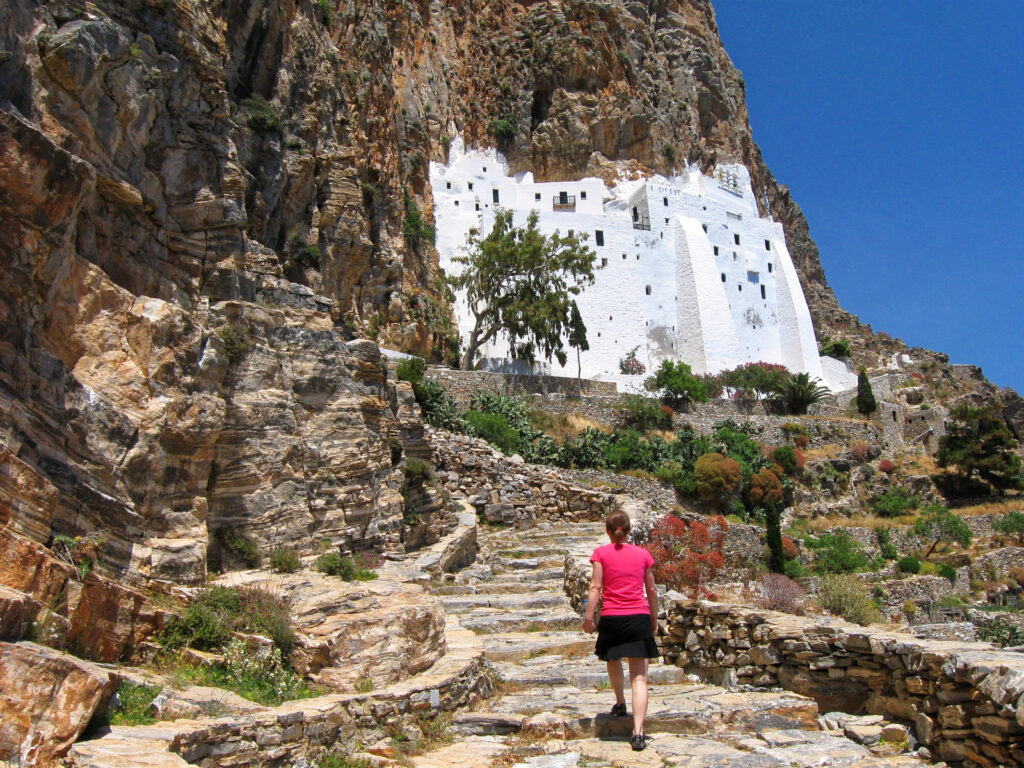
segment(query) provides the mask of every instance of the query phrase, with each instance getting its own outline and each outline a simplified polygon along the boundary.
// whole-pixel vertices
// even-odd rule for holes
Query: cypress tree
[[[856,401],[858,411],[865,416],[869,415],[877,409],[877,405],[865,368],[862,366],[859,371]]]
[[[766,536],[769,549],[769,570],[774,573],[783,573],[785,564],[780,521],[780,512],[774,502],[769,502],[766,509]]]

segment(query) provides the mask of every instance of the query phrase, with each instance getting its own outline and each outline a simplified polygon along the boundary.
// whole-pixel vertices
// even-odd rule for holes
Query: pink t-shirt
[[[612,543],[595,549],[590,561],[602,564],[603,584],[601,615],[609,616],[616,615],[646,614],[650,613],[644,590],[644,578],[646,570],[654,565],[654,560],[646,549],[627,543]]]

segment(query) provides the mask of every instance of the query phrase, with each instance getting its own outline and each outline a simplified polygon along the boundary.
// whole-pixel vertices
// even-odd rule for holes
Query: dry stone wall
[[[815,698],[822,711],[869,712],[911,724],[933,758],[966,768],[1024,764],[1024,655],[983,644],[921,639],[889,630],[862,627],[823,617],[798,617],[733,605],[683,600],[668,606],[663,645],[664,659],[712,681],[760,687],[780,687]]]

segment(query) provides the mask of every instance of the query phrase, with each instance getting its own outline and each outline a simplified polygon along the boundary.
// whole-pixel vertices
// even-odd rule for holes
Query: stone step
[[[517,580],[509,582],[481,582],[474,584],[448,584],[436,587],[431,590],[436,596],[452,596],[486,594],[510,594],[533,593],[548,591],[542,582],[525,582]],[[554,591],[556,586],[561,591],[562,581],[552,581],[550,591]]]
[[[533,558],[556,558],[561,561],[565,558],[566,546],[554,543],[546,546],[510,546],[491,549],[492,553],[506,560],[511,560]]]
[[[486,657],[492,661],[510,661],[543,655],[565,657],[577,657],[592,654],[594,647],[594,636],[583,633],[577,624],[575,630],[561,631],[548,631],[524,633],[518,632],[489,634],[481,637]]]
[[[647,732],[653,734],[673,733],[690,735],[719,734],[754,734],[760,731],[784,729],[817,730],[817,706],[812,699],[788,693],[760,692],[732,692],[718,687],[698,685],[668,685],[652,688],[647,720]],[[506,693],[489,708],[492,715],[501,716],[504,722],[512,722],[517,715],[527,718],[524,723],[543,714],[545,727],[568,738],[628,738],[632,731],[632,717],[613,717],[607,714],[614,702],[614,696],[610,690],[597,691],[556,684],[536,690],[530,689]],[[456,725],[469,734],[469,725],[456,717]],[[627,707],[630,696],[627,690]]]
[[[526,581],[529,582],[542,582],[546,581],[559,584],[559,590],[564,582],[564,569],[560,566],[556,567],[549,567],[535,570],[517,569],[504,572],[492,580],[498,583],[505,583]]]
[[[570,610],[566,597],[561,593],[552,593],[545,591],[533,591],[521,594],[499,593],[478,593],[470,595],[454,596],[443,596],[441,601],[446,611],[450,613],[465,613],[480,608],[503,608],[507,610],[555,608]]]
[[[592,655],[592,645],[586,650],[591,653],[589,663],[568,663],[564,657],[553,655],[540,655],[513,661],[492,661],[493,666],[504,684],[521,687],[565,684],[582,689],[605,689],[609,684],[605,664]],[[689,684],[685,671],[677,667],[658,663],[649,665],[648,681],[654,695],[654,686]]]
[[[579,615],[570,610],[540,609],[526,609],[515,611],[492,609],[478,609],[459,616],[460,623],[464,627],[478,634],[560,630],[579,627],[581,623]]]

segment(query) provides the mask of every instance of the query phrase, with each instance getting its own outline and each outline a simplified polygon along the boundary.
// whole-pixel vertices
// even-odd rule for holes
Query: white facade
[[[587,236],[586,242],[597,254],[596,282],[576,298],[587,330],[590,349],[581,356],[582,376],[634,385],[638,379],[619,374],[619,361],[636,346],[638,359],[651,371],[665,359],[683,360],[699,373],[712,373],[757,361],[780,363],[795,372],[807,372],[833,389],[846,389],[848,382],[833,365],[823,371],[807,305],[786,246],[781,224],[759,217],[745,166],[720,166],[710,179],[694,168],[674,178],[657,177],[622,183],[611,190],[599,179],[534,184],[530,173],[509,177],[504,159],[496,152],[464,151],[460,138],[451,144],[448,164],[431,163],[430,173],[441,266],[451,275],[462,267],[451,260],[464,248],[471,227],[489,231],[497,207],[513,209],[515,225],[523,225],[531,210],[539,213],[538,227],[545,234],[572,232]],[[473,323],[464,301],[458,299],[455,306],[461,333],[466,337]],[[480,348],[481,358],[507,358],[507,345],[503,341]],[[570,360],[564,369],[551,360],[551,373],[576,376],[575,350],[567,349]]]

